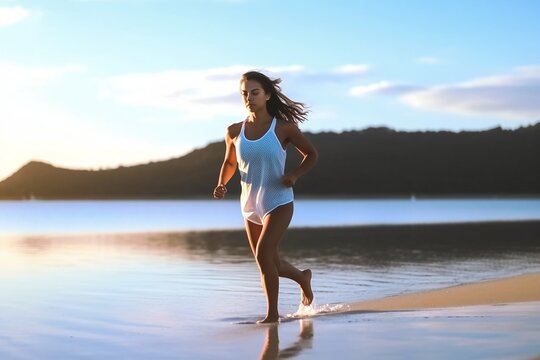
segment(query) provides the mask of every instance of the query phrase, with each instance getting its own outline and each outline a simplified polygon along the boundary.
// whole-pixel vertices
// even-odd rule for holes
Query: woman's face
[[[245,107],[251,112],[256,112],[260,110],[266,109],[266,103],[270,96],[270,95],[265,92],[262,86],[258,81],[252,80],[241,80],[240,85],[240,90],[243,102]]]

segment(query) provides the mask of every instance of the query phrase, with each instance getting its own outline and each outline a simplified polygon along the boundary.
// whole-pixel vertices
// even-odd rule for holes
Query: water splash
[[[312,304],[307,306],[302,304],[300,304],[296,312],[291,314],[288,314],[283,317],[286,319],[299,319],[316,316],[332,313],[341,312],[350,310],[350,306],[346,304],[327,304],[318,306],[313,302]]]

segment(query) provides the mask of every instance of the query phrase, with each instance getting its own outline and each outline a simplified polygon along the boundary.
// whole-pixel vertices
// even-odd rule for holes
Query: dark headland
[[[319,162],[310,174],[296,183],[295,190],[299,196],[330,197],[356,196],[360,197],[395,196],[540,196],[540,123],[531,126],[510,130],[498,128],[483,131],[439,132],[404,132],[383,128],[371,128],[360,131],[311,133],[306,134],[319,150]],[[177,158],[133,166],[101,170],[76,170],[56,167],[42,162],[30,162],[0,183],[0,199],[108,199],[179,198],[210,197],[223,158],[224,142],[215,142]],[[229,183],[229,193],[239,194],[238,173]],[[293,148],[289,149],[288,168],[300,160]]]

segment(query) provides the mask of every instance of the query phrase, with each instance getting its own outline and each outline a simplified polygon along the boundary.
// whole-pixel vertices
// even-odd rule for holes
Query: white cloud
[[[380,81],[380,82],[364,85],[356,86],[350,89],[349,94],[353,96],[363,97],[364,96],[377,94],[394,95],[401,95],[415,91],[419,90],[419,87],[411,85],[402,84],[398,84],[387,81]]]
[[[230,66],[232,67],[195,71],[180,71],[176,70],[153,73],[139,73],[116,76],[108,80],[106,85],[100,92],[101,97],[110,98],[118,102],[134,106],[142,106],[178,110],[186,113],[188,118],[209,118],[219,115],[237,115],[243,113],[239,95],[239,77],[250,68],[243,66]]]
[[[386,91],[393,87],[392,83],[385,81],[380,81],[382,82],[372,83],[374,84],[356,86],[350,89],[349,93],[354,96],[364,96],[372,94],[381,93]]]
[[[416,91],[402,96],[402,100],[407,104],[413,107],[469,115],[488,115],[511,119],[540,118],[540,66],[530,66],[516,69],[510,74],[479,78],[456,84],[434,86],[420,91]]]
[[[506,119],[540,119],[540,65],[516,68],[512,73],[474,79],[460,83],[454,84],[429,86],[425,87],[407,84],[398,84],[386,81],[352,87],[349,91],[350,95],[360,97],[371,95],[387,95],[396,96],[407,105],[417,108],[454,113],[462,115],[483,115],[494,116]]]
[[[336,68],[335,68],[333,72],[337,74],[351,75],[356,74],[362,74],[366,73],[369,69],[370,68],[368,65],[364,64],[346,64],[348,65],[343,65]]]
[[[31,14],[28,10],[23,7],[19,6],[12,6],[10,7],[0,7],[0,27],[5,27],[14,25],[22,21],[27,18]]]

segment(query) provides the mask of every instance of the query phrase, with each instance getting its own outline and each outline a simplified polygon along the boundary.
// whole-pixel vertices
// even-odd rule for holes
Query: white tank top
[[[283,148],[275,132],[277,119],[273,118],[270,128],[263,136],[256,140],[250,140],[245,137],[245,120],[242,126],[239,136],[235,140],[236,155],[241,179],[241,203],[243,216],[248,220],[257,224],[262,224],[264,216],[279,206],[294,201],[293,188],[284,186],[281,182],[284,172],[286,157],[286,152]]]

